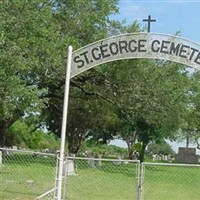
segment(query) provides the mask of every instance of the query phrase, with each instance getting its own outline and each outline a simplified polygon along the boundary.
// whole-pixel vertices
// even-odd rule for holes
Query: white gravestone
[[[17,146],[12,146],[13,151],[14,150],[18,150]]]
[[[0,166],[2,163],[2,151],[0,151]]]
[[[97,159],[96,162],[96,166],[101,166],[102,164],[102,159],[101,161],[102,157],[99,153],[97,156],[98,161]]]
[[[93,168],[95,168],[96,167],[95,162],[95,158],[92,157],[88,159],[88,164]]]
[[[70,176],[71,175],[75,175],[75,171],[74,162],[73,160],[67,160],[64,162],[63,173],[65,175]]]

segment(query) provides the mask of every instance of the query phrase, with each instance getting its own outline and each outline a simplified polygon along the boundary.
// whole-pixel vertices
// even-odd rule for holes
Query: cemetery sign
[[[88,45],[84,47],[73,52],[72,61],[71,78],[95,66],[108,62],[125,59],[142,58],[158,59],[169,60],[175,62],[181,63],[185,65],[200,69],[200,45],[196,43],[180,37],[176,36],[160,34],[150,33],[133,33],[131,34],[121,35],[104,39]]]
[[[57,193],[56,195],[58,200],[61,200],[63,167],[65,151],[64,152],[65,144],[65,136],[66,130],[67,118],[69,95],[70,79],[83,72],[93,67],[109,62],[118,60],[143,58],[167,60],[179,63],[198,69],[200,69],[200,45],[196,43],[180,37],[171,35],[160,34],[150,33],[150,23],[156,21],[151,19],[151,16],[149,16],[148,20],[144,20],[148,22],[148,33],[134,33],[116,36],[108,38],[92,43],[73,52],[72,45],[68,49],[67,68],[65,80],[65,90],[64,97],[63,116],[62,120],[61,141],[59,163],[57,186]]]

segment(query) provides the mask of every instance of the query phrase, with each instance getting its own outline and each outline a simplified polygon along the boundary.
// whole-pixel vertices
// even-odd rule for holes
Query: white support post
[[[64,100],[63,111],[62,125],[61,136],[61,144],[60,148],[59,165],[58,172],[57,189],[57,193],[56,198],[57,200],[61,200],[62,194],[62,177],[64,158],[65,148],[66,130],[67,121],[68,107],[69,96],[70,80],[71,67],[72,55],[72,46],[69,46],[68,49],[68,56],[66,73],[65,82]]]

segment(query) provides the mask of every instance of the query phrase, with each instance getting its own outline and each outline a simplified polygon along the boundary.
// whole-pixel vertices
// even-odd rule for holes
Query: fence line
[[[63,196],[62,200],[72,200],[76,199],[81,200],[130,200],[134,199],[139,200],[199,200],[200,192],[200,165],[196,164],[155,163],[145,162],[140,164],[138,160],[129,160],[96,158],[74,157],[66,157],[63,168]],[[0,148],[1,155],[0,160],[0,199],[5,200],[28,200],[32,199],[39,200],[56,200],[57,171],[59,163],[57,154],[31,151],[17,150],[6,148]]]
[[[43,152],[29,151],[19,150],[7,148],[0,148],[1,155],[0,172],[1,175],[0,180],[0,199],[11,200],[19,199],[22,200],[27,200],[34,199],[40,196],[55,188],[56,173],[57,163],[57,158],[56,154],[45,153]],[[50,192],[44,199],[54,200],[54,192]]]
[[[141,164],[146,165],[150,165],[154,166],[152,165],[156,166],[154,165],[161,166],[159,165],[166,166],[175,166],[180,167],[178,166],[183,167],[200,167],[200,164],[188,164],[174,163],[156,163],[144,162]]]
[[[138,178],[137,180],[139,169],[139,160],[126,160],[91,158],[71,157],[67,157],[67,161],[68,165],[64,168],[67,168],[65,176],[65,180],[66,182],[64,192],[66,195],[64,199],[73,200],[71,199],[88,200],[117,200],[131,200],[137,198]],[[74,173],[71,172],[74,170]]]
[[[159,199],[166,200],[199,200],[200,194],[200,165],[196,164],[186,164],[164,163],[143,163],[142,165],[143,171],[142,171],[144,178],[143,188],[142,193],[142,199],[147,200],[161,200]]]
[[[17,152],[25,153],[34,154],[48,156],[56,156],[57,154],[42,152],[35,151],[25,150],[16,149],[8,148],[4,148],[0,147],[0,151],[4,151]]]
[[[46,197],[50,198],[47,196],[53,196],[54,199],[55,197],[55,192],[57,188],[54,188],[50,190],[39,196],[34,199],[36,200],[43,199],[45,197],[46,199]],[[53,194],[53,195],[50,194],[54,193]]]

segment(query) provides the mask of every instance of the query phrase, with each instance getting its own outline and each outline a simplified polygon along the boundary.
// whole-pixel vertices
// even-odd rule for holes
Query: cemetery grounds
[[[144,163],[141,167],[138,162],[128,161],[123,161],[107,159],[102,159],[100,164],[92,167],[86,158],[74,158],[75,168],[75,174],[70,176],[65,176],[63,192],[65,197],[64,199],[71,200],[104,200],[130,200],[134,199],[155,200],[191,200],[199,200],[200,194],[200,165],[180,165],[164,163]],[[27,200],[34,199],[38,196],[54,188],[55,187],[56,169],[56,157],[51,155],[37,155],[19,152],[14,154],[3,156],[3,161],[0,170],[0,199],[11,200]],[[53,199],[53,196],[49,197],[44,199]],[[141,188],[141,194],[139,194],[139,188]],[[140,168],[142,173],[138,173]]]

